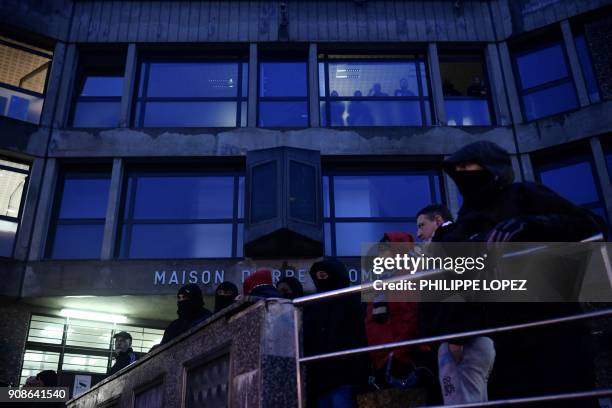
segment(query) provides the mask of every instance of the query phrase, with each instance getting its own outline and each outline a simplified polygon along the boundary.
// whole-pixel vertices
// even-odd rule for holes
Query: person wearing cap
[[[273,284],[273,280],[272,271],[269,269],[259,269],[244,280],[243,287],[243,292],[244,296],[267,298],[280,298],[281,296],[279,292]]]
[[[164,344],[177,337],[182,333],[202,322],[212,315],[210,311],[204,307],[204,303],[201,289],[197,284],[194,283],[185,285],[178,290],[177,297],[177,313],[179,318],[170,323],[166,329],[160,344]]]
[[[124,331],[122,331],[115,334],[113,337],[115,341],[114,349],[115,355],[115,363],[110,370],[109,375],[112,375],[136,361],[138,357],[131,347],[132,343],[132,338],[130,334]]]

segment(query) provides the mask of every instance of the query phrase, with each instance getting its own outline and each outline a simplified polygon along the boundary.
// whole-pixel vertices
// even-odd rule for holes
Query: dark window
[[[321,55],[319,65],[319,88],[321,119],[321,126],[422,126],[431,124],[431,118],[428,87],[425,62],[421,56],[409,56],[390,59],[372,56],[359,58],[330,55]]]
[[[577,53],[579,58],[589,97],[591,103],[596,103],[601,100],[598,85],[592,64],[589,49],[584,34],[578,34],[575,38],[575,42]]]
[[[259,97],[258,126],[263,127],[308,127],[307,63],[300,61],[271,62],[261,62],[259,66]]]
[[[40,119],[50,64],[51,64],[52,54],[45,50],[0,36],[0,115],[20,120],[38,124]]]
[[[58,181],[59,188],[57,194],[54,222],[50,240],[47,250],[47,256],[54,259],[98,259],[100,255],[104,230],[110,183],[110,174],[106,172],[77,172],[67,171],[62,173]]]
[[[330,172],[323,177],[324,223],[326,254],[336,256],[356,256],[360,254],[362,242],[378,242],[386,231],[405,231],[414,235],[416,231],[416,213],[428,204],[441,202],[440,178],[437,172],[348,174],[341,172]]]
[[[11,257],[13,253],[15,238],[17,232],[22,203],[24,196],[23,192],[25,191],[28,178],[29,165],[27,165],[6,160],[0,158],[0,257]]]
[[[476,54],[472,55],[452,54],[440,55],[440,67],[443,84],[444,103],[448,126],[488,126],[492,124],[490,104],[490,89],[485,71],[484,62],[482,55]]]
[[[540,182],[575,204],[588,209],[599,215],[606,221],[605,207],[599,191],[598,183],[593,163],[587,154],[555,161],[555,162],[548,161],[536,166],[537,176]]]
[[[578,108],[578,102],[575,89],[568,65],[565,50],[559,41],[537,48],[517,51],[513,56],[517,74],[518,85],[522,98],[524,113],[527,120],[533,120]]]
[[[118,73],[114,75],[85,75],[82,81],[75,105],[72,123],[74,127],[115,127],[119,125],[120,109],[123,81],[123,75]]]
[[[246,126],[248,63],[236,61],[180,61],[146,60],[141,65],[140,80],[134,120],[136,127],[229,127]]]
[[[166,173],[143,171],[134,171],[128,174],[125,198],[119,256],[123,258],[202,258],[242,256],[242,246],[237,246],[238,234],[243,222],[243,211],[238,208],[244,201],[244,177],[239,175],[196,172],[170,172]]]

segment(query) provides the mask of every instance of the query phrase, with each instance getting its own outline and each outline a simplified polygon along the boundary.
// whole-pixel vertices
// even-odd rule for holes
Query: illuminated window
[[[307,70],[307,65],[305,61],[269,61],[259,63],[259,84],[258,127],[308,127]]]
[[[431,115],[425,62],[423,56],[388,57],[376,56],[363,57],[353,56],[321,55],[319,65],[319,91],[322,126],[342,127],[347,126],[424,126],[431,125]]]
[[[29,166],[27,165],[6,160],[0,159],[0,257],[11,257],[13,253],[15,238],[18,229],[20,213],[29,171]]]
[[[47,78],[52,56],[48,51],[41,49],[0,36],[0,115],[20,120],[38,124],[43,104]]]

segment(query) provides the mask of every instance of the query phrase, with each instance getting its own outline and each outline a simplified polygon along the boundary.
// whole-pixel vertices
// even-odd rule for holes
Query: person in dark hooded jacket
[[[187,284],[179,289],[177,296],[177,313],[179,318],[170,323],[164,332],[162,340],[160,344],[164,344],[177,337],[182,333],[186,331],[207,319],[212,314],[208,309],[204,308],[204,303],[200,287],[196,284]]]
[[[444,162],[444,169],[454,181],[464,199],[456,222],[436,232],[433,241],[448,242],[487,241],[493,242],[576,242],[601,233],[606,235],[606,226],[599,217],[571,203],[543,185],[531,182],[513,183],[514,177],[509,154],[495,143],[480,141],[462,148]],[[564,325],[506,333],[495,337],[496,360],[491,379],[491,394],[493,398],[508,398],[592,389],[592,370],[588,367],[590,358],[588,351],[581,347],[585,334],[581,327]],[[578,303],[507,303],[473,304],[468,303],[438,310],[438,315],[427,319],[431,329],[429,334],[463,331],[490,326],[499,326],[573,314],[581,312]],[[585,401],[563,403],[558,401],[554,406],[584,406]],[[453,357],[461,360],[462,342],[452,342],[457,346]]]
[[[304,296],[304,293],[302,285],[298,279],[294,277],[290,276],[282,278],[277,282],[276,287],[283,297],[287,299],[293,299]]]
[[[359,293],[350,295],[309,304],[304,307],[303,314],[304,355],[307,356],[367,346],[364,324],[364,311]],[[322,361],[308,364],[306,375],[308,405],[320,407],[356,407],[354,387],[366,383],[368,366],[367,356],[359,355],[352,357]],[[326,292],[344,288],[350,285],[349,274],[344,264],[336,259],[327,259],[314,263],[309,272],[318,293]]]
[[[231,305],[235,300],[238,295],[238,289],[236,285],[228,281],[220,283],[215,292],[215,307],[214,312],[216,313],[225,308]]]
[[[281,295],[273,284],[273,280],[272,271],[269,269],[260,269],[248,276],[243,283],[243,294],[246,296],[266,298],[280,298]]]

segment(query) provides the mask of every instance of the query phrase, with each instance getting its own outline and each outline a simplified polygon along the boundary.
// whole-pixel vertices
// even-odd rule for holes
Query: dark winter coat
[[[304,356],[306,356],[367,346],[364,324],[364,310],[359,293],[330,300],[309,304],[304,307],[303,316]],[[348,358],[328,360],[318,363],[308,364],[306,381],[308,390],[308,394],[311,400],[343,385],[357,385],[367,382],[367,376],[368,364],[367,357],[362,355]],[[332,258],[313,264],[310,273],[319,293],[348,287],[350,283],[348,272],[342,263]],[[329,275],[329,280],[325,284],[317,280],[315,275],[318,270],[325,270]]]
[[[205,320],[213,314],[206,308],[202,307],[202,310],[192,319],[184,319],[180,318],[175,320],[165,329],[164,334],[162,340],[160,344],[164,344],[179,336],[179,335],[197,325]]]
[[[131,347],[127,351],[119,353],[116,358],[115,363],[110,370],[109,375],[112,375],[136,361],[138,358],[137,354],[133,350]]]

